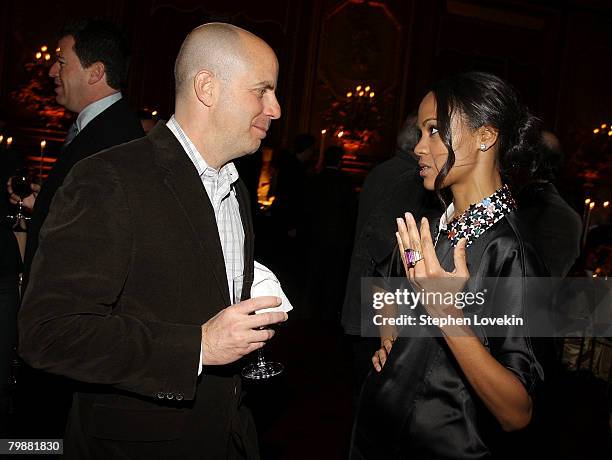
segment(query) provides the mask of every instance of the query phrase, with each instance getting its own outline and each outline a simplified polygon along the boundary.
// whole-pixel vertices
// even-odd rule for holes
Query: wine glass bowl
[[[13,193],[19,197],[19,200],[17,204],[17,212],[13,215],[9,215],[6,217],[14,221],[13,228],[19,227],[21,221],[25,221],[30,220],[30,217],[25,214],[24,211],[23,201],[25,198],[33,193],[31,186],[32,182],[31,179],[25,170],[20,169],[15,172],[15,175],[11,177],[11,186]]]
[[[21,198],[22,200],[31,194],[32,194],[31,184],[31,180],[27,175],[23,174],[17,174],[12,177],[11,184],[12,189],[14,194]]]

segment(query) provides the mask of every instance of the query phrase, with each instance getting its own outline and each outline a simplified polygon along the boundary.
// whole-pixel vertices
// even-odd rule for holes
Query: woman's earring
[[[486,144],[482,143],[484,144],[480,144],[480,149],[481,151],[485,151],[486,149]]]

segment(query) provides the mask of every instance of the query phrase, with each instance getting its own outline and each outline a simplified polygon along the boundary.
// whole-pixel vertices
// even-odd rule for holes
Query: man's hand
[[[263,347],[266,341],[273,337],[275,331],[268,329],[257,330],[257,328],[286,321],[289,316],[284,312],[271,312],[254,315],[249,314],[265,308],[278,307],[281,303],[281,299],[277,297],[266,296],[253,298],[228,307],[221,311],[207,322],[202,325],[202,352],[204,365],[222,365],[234,362],[253,351]]]
[[[33,209],[36,198],[41,188],[39,184],[31,183],[30,185],[32,193],[26,197],[22,201],[22,206],[27,209],[31,211]],[[9,196],[9,200],[13,205],[17,205],[21,199],[19,196],[14,193],[12,186],[12,176],[7,182],[7,189]]]

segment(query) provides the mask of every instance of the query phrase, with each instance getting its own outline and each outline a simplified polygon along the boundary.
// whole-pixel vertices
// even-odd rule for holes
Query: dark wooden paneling
[[[173,110],[173,64],[176,53],[186,33],[203,22],[214,20],[231,22],[251,30],[269,41],[279,56],[280,68],[278,95],[283,109],[282,119],[273,124],[271,143],[288,145],[295,134],[304,131],[319,133],[321,114],[332,95],[343,93],[353,82],[372,77],[388,96],[381,142],[375,154],[385,156],[391,154],[397,129],[406,113],[417,106],[432,81],[441,76],[472,68],[494,71],[506,78],[517,87],[533,110],[543,118],[547,127],[556,130],[564,141],[571,128],[591,125],[603,117],[612,105],[609,83],[612,79],[612,18],[612,4],[606,0],[490,0],[486,2],[471,0],[381,0],[377,2],[336,0],[270,0],[256,3],[243,0],[172,0],[110,0],[93,4],[75,0],[21,2],[13,0],[0,4],[0,60],[0,104],[12,111],[8,93],[26,80],[23,66],[42,43],[50,43],[67,16],[97,15],[116,20],[124,27],[130,38],[134,52],[127,94],[134,106],[156,107],[167,117]],[[386,10],[386,20],[377,13]]]

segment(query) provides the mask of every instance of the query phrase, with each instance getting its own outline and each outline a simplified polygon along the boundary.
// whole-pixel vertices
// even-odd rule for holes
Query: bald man
[[[83,382],[75,395],[65,438],[65,458],[148,458],[258,458],[256,435],[250,415],[241,403],[240,358],[263,346],[274,331],[256,328],[286,320],[286,314],[278,312],[249,315],[259,309],[278,306],[280,298],[262,297],[232,304],[233,278],[245,276],[241,299],[248,299],[253,276],[253,232],[247,192],[231,160],[256,151],[274,119],[281,117],[275,91],[279,64],[272,49],[255,35],[231,25],[215,23],[197,27],[184,41],[175,64],[176,109],[167,124],[159,124],[144,138],[105,151],[76,164],[57,193],[42,231],[29,285],[19,317],[21,356],[33,366]]]

